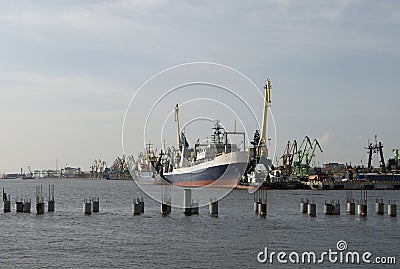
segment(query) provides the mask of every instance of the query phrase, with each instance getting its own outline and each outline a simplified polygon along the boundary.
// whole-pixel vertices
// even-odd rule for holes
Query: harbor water
[[[345,205],[347,191],[273,190],[268,191],[268,209],[266,218],[259,218],[253,211],[253,196],[245,190],[234,190],[219,202],[218,217],[210,217],[207,207],[200,207],[200,215],[184,216],[182,208],[173,208],[170,215],[162,216],[160,212],[160,204],[138,191],[136,184],[130,181],[60,180],[35,180],[1,180],[0,185],[10,195],[12,202],[12,213],[0,213],[1,240],[0,249],[0,268],[298,268],[299,264],[260,263],[256,256],[267,247],[271,251],[299,252],[314,251],[318,253],[332,249],[336,249],[338,241],[346,241],[348,250],[362,252],[369,251],[375,256],[397,257],[397,265],[379,265],[379,268],[398,268],[400,248],[400,231],[398,218],[374,214],[375,198],[400,201],[399,191],[368,191],[368,217],[351,216],[346,214],[344,206],[340,216],[323,215],[324,200],[338,200]],[[15,198],[21,199],[29,198],[34,201],[36,185],[43,185],[43,193],[46,201],[48,184],[54,184],[55,194],[55,212],[46,212],[42,215],[21,213],[15,213],[13,205]],[[100,197],[100,212],[89,215],[82,214],[83,198]],[[317,217],[310,217],[300,212],[299,207],[301,198],[311,198],[317,205]],[[145,213],[139,216],[132,216],[132,200],[135,195],[143,196],[145,203]],[[360,268],[358,264],[339,264],[326,261],[322,264],[307,264],[306,268]],[[363,268],[377,268],[376,264],[362,264]],[[356,201],[360,198],[360,193],[356,190],[352,194]],[[161,190],[158,185],[148,187],[156,191]],[[204,202],[208,203],[213,194],[204,198]]]

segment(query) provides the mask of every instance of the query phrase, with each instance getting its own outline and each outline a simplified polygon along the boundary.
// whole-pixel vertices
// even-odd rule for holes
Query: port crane
[[[317,139],[314,139],[312,145],[308,150],[305,156],[305,158],[306,166],[309,167],[311,163],[315,156],[315,151],[317,148],[317,146],[322,154],[323,152],[323,151]],[[311,154],[310,152],[311,150]]]
[[[289,140],[286,146],[284,153],[284,154],[279,158],[283,160],[283,168],[286,170],[288,170],[289,175],[292,171],[293,160],[295,155],[298,150],[297,141],[295,140],[294,139],[292,144],[290,140]]]
[[[254,170],[257,164],[263,164],[268,170],[269,166],[267,161],[268,155],[268,151],[266,143],[267,139],[267,126],[268,108],[271,102],[271,97],[270,90],[272,89],[270,79],[266,78],[264,89],[265,89],[263,110],[261,131],[256,129],[253,139],[254,140],[249,143],[253,146],[251,156],[250,154],[250,159],[244,174],[246,175],[250,173],[250,172]],[[273,169],[272,165],[271,166]]]
[[[308,136],[305,136],[300,146],[298,151],[296,153],[297,158],[295,162],[293,163],[293,167],[294,175],[302,177],[307,175],[311,162],[315,156],[315,151],[318,147],[321,152],[323,152],[321,147],[317,139],[314,139],[312,143],[310,139]]]
[[[310,147],[311,148],[312,148],[312,144],[310,138],[307,136],[306,135],[302,142],[300,146],[298,151],[297,152],[297,161],[298,163],[302,163],[303,160],[306,155],[306,154]]]
[[[269,108],[271,101],[270,95],[271,85],[270,81],[267,77],[266,82],[266,83],[264,87],[265,91],[264,102],[264,106],[262,122],[262,126],[257,149],[257,158],[265,157],[266,159],[268,156],[268,150],[266,145],[267,137],[266,131],[267,127],[268,106]]]

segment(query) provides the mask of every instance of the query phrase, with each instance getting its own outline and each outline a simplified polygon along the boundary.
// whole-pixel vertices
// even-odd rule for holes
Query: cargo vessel
[[[180,133],[179,144],[180,142],[179,150],[168,150],[163,158],[163,164],[160,175],[164,180],[176,186],[189,187],[235,187],[247,167],[249,155],[244,149],[239,149],[238,145],[229,143],[228,135],[243,135],[243,142],[245,138],[244,132],[228,132],[220,126],[219,121],[215,121],[214,131],[211,140],[206,143],[196,143],[194,147],[190,148],[184,133]]]
[[[176,104],[175,111],[175,120],[177,124],[177,139],[178,149],[168,149],[165,156],[161,157],[162,168],[160,172],[161,177],[168,182],[174,185],[185,187],[201,187],[205,186],[214,187],[228,187],[232,188],[237,187],[241,181],[242,177],[246,177],[248,173],[254,169],[256,164],[264,165],[267,172],[272,164],[268,157],[268,152],[266,144],[267,137],[266,132],[267,114],[270,101],[270,81],[266,79],[262,125],[261,133],[257,141],[251,159],[249,149],[246,149],[246,141],[245,132],[229,132],[222,128],[218,121],[215,121],[215,125],[211,140],[204,140],[209,143],[197,143],[190,149],[184,132],[180,132],[179,119],[179,108]],[[232,135],[242,136],[242,148],[235,144],[230,143]],[[255,182],[254,185],[259,186],[263,182]]]

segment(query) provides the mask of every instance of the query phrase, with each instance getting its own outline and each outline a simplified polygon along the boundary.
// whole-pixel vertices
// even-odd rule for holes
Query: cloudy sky
[[[277,155],[281,155],[288,140],[302,140],[305,135],[319,139],[325,152],[317,162],[335,161],[359,163],[367,157],[363,148],[375,134],[384,142],[386,158],[391,156],[391,149],[400,147],[398,74],[400,70],[400,5],[398,1],[231,1],[169,1],[165,0],[131,1],[122,0],[108,1],[0,1],[0,172],[12,172],[29,166],[33,169],[55,168],[56,160],[59,166],[79,166],[87,170],[95,158],[100,158],[111,164],[115,157],[122,154],[121,133],[125,111],[134,93],[147,79],[166,68],[179,64],[195,61],[217,62],[234,68],[245,74],[262,89],[266,75],[272,80],[272,106],[277,128]],[[137,150],[142,150],[141,143],[133,143]],[[135,124],[131,119],[130,126]]]

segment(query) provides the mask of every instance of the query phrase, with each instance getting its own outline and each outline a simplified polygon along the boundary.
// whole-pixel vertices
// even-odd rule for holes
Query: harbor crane
[[[305,136],[297,152],[296,153],[297,158],[295,162],[293,163],[293,167],[294,175],[297,176],[303,177],[307,175],[308,174],[308,170],[310,167],[311,162],[315,156],[315,151],[318,147],[321,152],[323,152],[321,147],[317,139],[314,139],[312,143],[310,139],[308,136]]]
[[[271,102],[270,93],[271,87],[271,83],[269,79],[267,77],[266,82],[266,83],[264,87],[265,91],[264,102],[264,108],[263,112],[262,125],[259,142],[258,145],[258,151],[257,156],[259,160],[260,157],[264,157],[267,158],[268,156],[268,150],[266,145],[267,137],[266,131],[267,127],[267,123],[268,109],[269,105]]]
[[[323,151],[317,139],[314,139],[312,145],[308,150],[305,157],[306,166],[309,167],[311,163],[315,156],[315,151],[317,148],[317,146],[322,154],[323,152]],[[311,150],[311,154],[310,152]]]
[[[294,139],[292,144],[290,140],[289,140],[285,149],[284,154],[279,158],[283,160],[283,168],[288,171],[289,175],[292,171],[292,169],[293,161],[294,157],[298,149],[297,148],[297,141],[295,140]]]
[[[307,136],[306,135],[296,153],[297,159],[295,163],[293,164],[298,165],[299,165],[302,163],[305,156],[309,148],[312,148],[312,144],[310,138]]]

